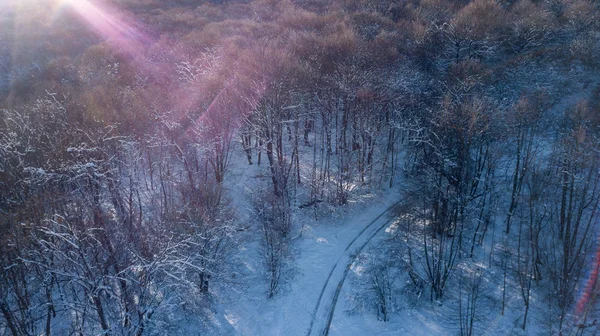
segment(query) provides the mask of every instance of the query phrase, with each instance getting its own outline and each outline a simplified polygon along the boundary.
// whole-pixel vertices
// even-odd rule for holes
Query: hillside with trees
[[[393,224],[352,254],[332,307],[327,333],[344,280],[348,276],[337,312],[359,325],[355,331],[331,330],[340,335],[376,333],[360,321],[374,319],[386,329],[409,322],[403,312],[417,312],[447,335],[593,335],[599,332],[600,213],[600,2],[592,0],[330,0],[176,0],[4,0],[0,5],[0,335],[187,335],[189,322],[200,335],[282,334],[281,330],[238,329],[257,317],[239,316],[234,323],[226,314],[237,302],[226,299],[229,292],[276,311],[300,309],[280,302],[317,294],[295,292],[312,274],[304,266],[309,241],[341,239],[346,236],[312,237],[308,225],[355,234],[339,214],[367,210],[380,198],[393,205]],[[312,322],[299,317],[299,330],[288,329],[288,335],[311,333]],[[320,287],[330,269],[314,273]]]

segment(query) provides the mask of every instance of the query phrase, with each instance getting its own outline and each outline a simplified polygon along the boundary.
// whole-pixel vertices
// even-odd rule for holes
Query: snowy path
[[[312,314],[310,324],[306,335],[328,335],[338,299],[346,277],[355,258],[375,236],[393,220],[393,211],[399,202],[389,207],[361,230],[347,246],[342,254],[333,266],[320,293],[316,306]]]

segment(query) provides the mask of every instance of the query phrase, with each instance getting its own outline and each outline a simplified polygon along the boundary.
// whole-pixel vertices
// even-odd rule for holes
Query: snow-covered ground
[[[301,209],[294,207],[295,234],[292,243],[292,249],[281,291],[273,298],[268,300],[265,273],[256,230],[249,230],[247,241],[240,245],[238,256],[237,285],[217,293],[216,308],[211,314],[210,328],[215,335],[323,335],[326,328],[330,335],[446,335],[459,334],[457,323],[457,291],[449,290],[444,302],[431,302],[427,292],[419,300],[411,293],[400,291],[395,298],[401,308],[392,313],[388,322],[379,321],[373,312],[349,313],[353,294],[361,290],[357,280],[361,274],[348,267],[360,250],[367,251],[370,247],[384,246],[394,235],[394,211],[389,211],[402,197],[401,181],[396,188],[360,195],[355,194],[348,204],[343,206],[330,206],[323,203],[318,206]],[[249,228],[253,227],[251,204],[255,191],[260,188],[268,187],[268,166],[247,165],[244,156],[237,147],[229,173],[230,184],[226,186],[231,197],[232,205]],[[520,297],[509,297],[505,316],[501,316],[498,298],[501,294],[501,288],[493,288],[487,295],[493,298],[481,306],[480,322],[476,322],[477,334],[502,335],[519,334]],[[493,287],[498,284],[499,273],[489,285]],[[545,334],[536,332],[531,327],[526,334]],[[406,277],[400,277],[400,281],[408,282]],[[532,325],[538,317],[532,316]]]
[[[503,281],[504,276],[500,251],[505,244],[502,224],[492,225],[483,245],[476,247],[473,260],[463,256],[450,278],[442,301],[431,301],[427,287],[418,298],[406,273],[397,273],[394,309],[388,322],[380,321],[374,312],[367,310],[357,311],[353,305],[357,294],[362,290],[360,266],[351,265],[358,252],[369,253],[370,249],[394,244],[395,234],[398,225],[390,208],[402,198],[402,181],[396,182],[396,188],[369,192],[357,190],[345,206],[332,206],[325,202],[301,209],[297,203],[293,205],[294,229],[291,250],[281,290],[274,298],[268,299],[265,271],[260,252],[260,237],[252,213],[252,200],[257,197],[255,191],[270,187],[268,165],[248,165],[240,146],[236,146],[225,187],[240,219],[250,229],[237,254],[237,268],[233,271],[236,285],[223,290],[217,290],[209,328],[214,335],[323,335],[326,329],[329,335],[460,335],[459,316],[462,275],[478,272],[482,280],[475,314],[474,335],[553,335],[551,316],[551,294],[541,289],[549,286],[534,286],[526,331],[522,330],[524,307],[519,285],[511,267],[506,278],[506,293],[504,314],[502,314]],[[298,189],[299,194],[307,191]]]
[[[237,335],[304,335],[308,333],[317,303],[321,296],[320,309],[314,319],[314,329],[323,327],[327,316],[321,314],[328,311],[336,288],[343,275],[354,249],[366,243],[372,234],[383,225],[388,216],[382,216],[378,222],[375,220],[400,198],[397,192],[391,191],[384,193],[363,195],[352,200],[348,204],[315,214],[313,208],[299,209],[295,212],[297,234],[292,243],[292,255],[289,262],[290,266],[282,290],[275,298],[267,299],[265,281],[262,272],[261,258],[257,253],[258,243],[241,247],[246,262],[245,277],[247,281],[247,293],[240,292],[230,295],[229,299],[222,301],[220,306],[225,317]],[[257,178],[260,169],[256,166],[249,166],[238,174],[238,178],[247,179]],[[239,209],[243,209],[243,201],[236,204]],[[326,290],[322,292],[327,283]]]

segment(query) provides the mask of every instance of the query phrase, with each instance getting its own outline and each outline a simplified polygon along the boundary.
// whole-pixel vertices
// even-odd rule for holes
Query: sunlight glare
[[[112,14],[117,12],[110,8],[102,5],[98,1],[84,0],[60,0],[55,7],[55,14],[66,9],[71,9],[95,32],[114,46],[131,54],[139,53],[141,45],[145,40],[139,30],[122,19]]]

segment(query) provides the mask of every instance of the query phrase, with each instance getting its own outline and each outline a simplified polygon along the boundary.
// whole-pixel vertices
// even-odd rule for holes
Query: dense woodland
[[[522,296],[522,330],[528,330],[527,314],[533,293],[547,293],[539,304],[547,313],[549,334],[579,335],[598,331],[593,321],[599,317],[596,249],[598,245],[600,189],[600,2],[591,0],[385,0],[371,1],[319,0],[247,1],[85,0],[61,5],[53,1],[11,1],[0,7],[0,335],[152,335],[177,334],[176,312],[185,309],[200,316],[214,301],[213,288],[229,286],[232,256],[248,231],[258,232],[264,264],[266,298],[279,295],[285,271],[284,262],[301,224],[295,210],[343,206],[356,194],[397,187],[403,190],[399,214],[404,224],[393,256],[409,276],[420,301],[441,300],[448,291],[459,290],[466,299],[457,320],[461,335],[473,335],[479,282],[473,279],[457,290],[449,280],[461,276],[459,265],[482,263],[503,275],[503,291]],[[240,222],[227,182],[232,164],[264,166],[265,183],[257,183],[250,222]],[[377,300],[377,312],[387,319],[386,300]],[[492,313],[504,314],[504,298]]]

